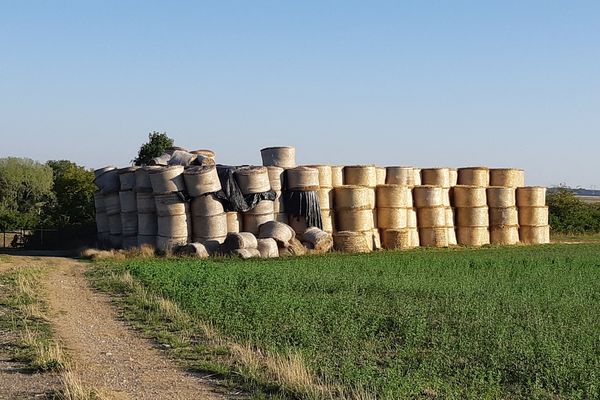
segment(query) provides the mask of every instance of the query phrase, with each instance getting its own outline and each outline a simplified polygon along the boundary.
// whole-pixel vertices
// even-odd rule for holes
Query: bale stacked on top
[[[509,245],[517,244],[519,241],[519,236],[518,215],[516,205],[515,188],[496,186],[491,186],[487,188],[487,202],[489,209],[490,239],[490,244]]]
[[[472,246],[480,246],[490,243],[489,228],[489,214],[487,204],[486,187],[458,185],[453,188],[454,194],[454,202],[456,212],[457,228],[457,238],[458,244]]]
[[[377,185],[384,185],[386,182],[386,168],[384,167],[376,167],[376,179]]]
[[[156,248],[156,238],[158,231],[156,209],[152,187],[149,175],[149,171],[159,169],[160,167],[149,166],[140,168],[135,171],[135,186],[138,226],[138,231],[137,242],[138,246],[148,245]]]
[[[456,245],[457,243],[454,221],[454,211],[451,204],[451,197],[450,193],[454,174],[451,175],[449,168],[428,168],[424,169],[421,169],[421,179],[422,185],[438,186],[442,188],[442,204],[444,208],[447,232],[448,245]]]
[[[243,195],[263,193],[271,190],[271,183],[269,179],[268,168],[261,166],[242,167],[235,171],[235,176],[241,191]],[[260,200],[256,206],[242,214],[242,226],[244,232],[250,232],[257,236],[260,225],[266,222],[274,220],[274,202],[271,200]]]
[[[137,206],[136,194],[134,191],[136,179],[135,178],[135,172],[140,167],[128,167],[119,169],[120,188],[119,195],[121,210],[122,242],[122,248],[129,249],[137,246],[138,225]]]
[[[490,183],[490,179],[489,168],[485,167],[464,167],[462,168],[458,168],[458,176],[457,183],[458,185],[469,186],[488,187]]]
[[[511,168],[493,168],[489,170],[489,182],[490,186],[494,186],[511,187],[516,188],[525,186],[525,177],[523,169]]]
[[[282,195],[282,191],[284,186],[284,168],[275,166],[267,166],[268,175],[270,183],[271,189],[276,193],[276,197],[274,201],[274,219],[287,224],[289,222],[289,218],[286,209],[284,200]]]
[[[519,226],[519,234],[521,242],[529,244],[544,244],[550,242],[549,233],[550,230],[548,220],[548,208],[546,205],[546,188],[542,187],[520,187],[516,189],[516,200],[518,208]]]
[[[415,176],[417,175],[413,167],[392,166],[387,168],[386,173],[386,184],[406,186],[412,189],[415,185]],[[409,231],[410,241],[410,246],[413,247],[419,246],[419,234],[417,224],[417,213],[416,209],[411,203],[411,209],[407,209],[407,222],[406,227]],[[396,233],[394,234],[390,232],[388,235],[388,247],[399,247],[394,243],[403,240],[404,234],[400,233]],[[397,236],[394,240],[391,235],[395,235]],[[419,174],[419,181],[420,183],[420,171]]]
[[[278,147],[269,147],[261,149],[261,155],[263,163],[263,166],[275,166],[280,167],[285,169],[292,168],[296,167],[295,152],[295,148],[288,146],[282,146]]]
[[[391,166],[386,168],[386,177],[385,184],[399,185],[411,187],[415,187],[415,173],[413,167]]]
[[[319,170],[318,171],[319,188],[317,192],[318,200],[321,213],[323,228],[324,232],[333,233],[335,225],[333,207],[334,202],[333,199],[334,194],[333,187],[333,175],[331,166],[327,165],[314,165],[309,167]]]
[[[286,171],[287,181],[287,191],[290,196],[294,195],[294,192],[313,192],[316,197],[319,189],[319,171],[315,168],[300,166],[302,167],[291,168]],[[289,214],[289,223],[299,237],[300,237],[309,226],[309,223],[305,215],[298,214],[298,212],[305,211],[307,210],[288,210]]]
[[[446,208],[444,205],[444,189],[440,186],[426,185],[414,186],[413,193],[413,202],[417,209],[417,221],[421,246],[432,247],[448,247],[448,230],[446,222]]]
[[[336,227],[338,232],[356,232],[366,237],[370,250],[380,248],[379,233],[376,227],[375,190],[373,187],[350,185],[344,185],[334,189],[335,195],[335,200],[334,204],[336,219]],[[346,251],[350,250],[337,248],[337,250]],[[344,237],[350,237],[346,234],[343,234]],[[343,244],[343,241],[338,242]]]
[[[408,228],[408,214],[412,209],[413,202],[411,188],[407,186],[386,184],[377,186],[376,191],[377,221],[384,248],[389,249],[400,249],[413,247],[410,230]]]
[[[344,166],[334,165],[332,167],[331,165],[332,182],[332,186],[333,188],[344,185]]]

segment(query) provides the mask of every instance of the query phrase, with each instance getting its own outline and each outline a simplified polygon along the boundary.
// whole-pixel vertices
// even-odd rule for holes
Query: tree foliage
[[[156,131],[150,132],[148,138],[149,138],[148,142],[143,144],[139,150],[138,155],[134,160],[135,165],[146,165],[151,160],[156,157],[160,156],[170,147],[174,145],[174,140],[167,136],[166,132],[161,133]]]
[[[578,199],[570,189],[566,188],[561,188],[548,194],[547,201],[549,208],[549,214],[550,224],[554,232],[574,234],[575,233],[596,233],[600,232],[600,203],[586,203]]]
[[[53,198],[52,187],[53,182],[52,171],[50,167],[29,159],[9,157],[0,159],[0,229],[7,230],[21,228],[33,228],[38,225],[43,207]]]

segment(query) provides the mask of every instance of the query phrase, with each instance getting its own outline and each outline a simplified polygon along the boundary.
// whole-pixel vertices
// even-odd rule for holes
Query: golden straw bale
[[[261,258],[274,258],[279,257],[279,251],[277,242],[272,238],[257,239],[257,249],[259,252]]]
[[[308,167],[317,169],[318,173],[319,188],[333,188],[332,179],[332,167],[329,165],[309,165]]]
[[[516,191],[516,198],[518,207],[542,207],[546,205],[546,187],[519,187]]]
[[[366,235],[361,232],[345,231],[340,231],[333,234],[334,245],[334,249],[338,251],[352,253],[367,253],[373,250],[373,246],[372,240],[370,241]]]
[[[514,226],[518,226],[519,221],[517,209],[516,207],[489,207],[489,216],[490,226],[497,227]]]
[[[377,209],[377,224],[378,228],[387,229],[398,229],[407,227],[407,215],[406,208],[385,208],[381,207]]]
[[[487,202],[489,207],[499,208],[502,207],[514,207],[516,204],[516,192],[515,188],[495,186],[487,187],[486,196],[487,194]]]
[[[437,207],[422,207],[417,209],[417,223],[419,228],[446,227],[446,209],[442,205]]]
[[[458,207],[455,209],[456,215],[456,225],[459,227],[485,227],[489,226],[489,211],[487,206],[480,207]]]
[[[442,187],[439,186],[423,185],[413,187],[413,201],[414,205],[418,208],[423,207],[434,207],[443,206],[443,197],[444,193]]]
[[[530,244],[545,244],[550,243],[550,228],[547,224],[546,226],[519,226],[519,235],[521,243]]]
[[[406,186],[386,184],[377,186],[376,191],[376,201],[377,207],[404,208],[408,208],[412,207],[412,189]]]
[[[518,213],[519,225],[524,226],[543,226],[548,225],[549,221],[549,216],[548,207],[518,207]]]
[[[286,170],[288,190],[301,191],[313,191],[319,189],[319,172],[316,168],[304,167],[299,167],[293,168]]]
[[[501,226],[503,227],[495,226],[491,226],[490,229],[490,243],[497,245],[513,245],[519,243],[519,226]]]
[[[336,211],[336,224],[339,230],[344,231],[365,231],[374,229],[376,227],[374,217],[374,211],[369,209],[344,209]]]
[[[270,213],[260,214],[256,214],[242,213],[242,221],[243,231],[250,232],[256,236],[259,232],[259,227],[263,224],[270,221],[274,221],[274,213]]]
[[[390,250],[397,249],[407,249],[412,248],[411,233],[410,229],[405,228],[403,229],[387,229],[383,230],[383,247]]]
[[[332,180],[332,187],[336,188],[337,187],[344,185],[344,179],[343,166],[331,166]]]
[[[206,195],[201,195],[192,199],[191,206],[191,212],[193,216],[204,216],[219,215],[224,213],[224,208],[221,202],[215,198],[211,193]]]
[[[421,184],[424,185],[440,186],[446,188],[450,187],[450,179],[449,168],[425,168],[421,170]]]
[[[468,246],[482,246],[490,243],[490,235],[488,227],[473,227],[475,226],[463,227],[460,226],[456,228],[457,240],[458,244]]]
[[[447,227],[432,227],[430,228],[419,228],[419,233],[420,245],[424,247],[448,247]]]
[[[376,167],[376,179],[377,185],[384,185],[386,182],[386,168],[384,167]]]
[[[348,185],[344,185],[334,189],[334,206],[335,210],[354,209],[375,209],[375,193],[374,189],[362,186]]]
[[[261,149],[261,154],[263,165],[268,166],[276,166],[284,168],[293,168],[296,166],[295,155],[295,148],[290,146],[279,146],[277,147],[269,147]]]
[[[351,166],[344,166],[344,181],[346,185],[353,185],[369,187],[373,187],[377,186],[377,171],[375,165],[355,165]]]
[[[195,166],[184,169],[183,175],[187,191],[191,197],[195,197],[221,190],[221,185],[216,167],[213,165],[209,166],[206,165],[202,166]]]
[[[333,240],[332,236],[328,233],[316,227],[310,227],[306,229],[302,236],[302,242],[307,248],[319,253],[323,253],[327,252],[331,250],[333,246]]]
[[[401,185],[410,187],[415,186],[415,175],[413,167],[391,166],[386,168],[386,184]]]
[[[525,174],[522,169],[512,168],[493,168],[489,170],[490,176],[490,186],[498,186],[511,187],[516,188],[525,186]]]
[[[208,216],[192,216],[192,230],[194,236],[207,238],[227,236],[228,231],[227,214],[223,212],[224,213]]]
[[[248,194],[263,193],[271,190],[271,185],[267,168],[262,166],[249,166],[237,169],[234,174],[239,187],[241,191],[244,195]]]
[[[455,207],[478,207],[487,206],[486,188],[484,187],[470,186],[458,185],[453,188],[453,203]]]
[[[485,187],[489,186],[489,168],[485,167],[465,167],[463,168],[458,168],[458,178],[457,183],[458,185],[473,186],[480,186]]]
[[[256,236],[249,232],[243,232],[235,233],[232,232],[228,233],[222,247],[227,251],[230,252],[237,249],[257,249],[257,241]]]

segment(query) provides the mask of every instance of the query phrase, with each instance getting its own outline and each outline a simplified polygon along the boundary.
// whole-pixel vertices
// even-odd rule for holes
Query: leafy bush
[[[550,224],[554,232],[571,234],[594,233],[600,232],[600,203],[586,203],[578,199],[570,189],[566,188],[561,188],[548,194],[547,199],[547,203],[549,207],[549,214]]]
[[[149,138],[148,142],[142,145],[138,153],[138,156],[133,160],[135,164],[139,166],[148,164],[149,161],[156,157],[160,156],[164,153],[166,149],[174,145],[174,140],[167,136],[166,132],[161,133],[154,131],[149,134]]]

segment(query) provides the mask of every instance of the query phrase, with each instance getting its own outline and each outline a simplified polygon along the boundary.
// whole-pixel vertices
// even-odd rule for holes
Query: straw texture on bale
[[[485,167],[466,167],[458,169],[458,185],[474,186],[478,186],[485,187],[489,186],[489,168]]]
[[[487,188],[487,202],[489,207],[499,208],[500,207],[514,207],[516,204],[516,193],[515,188],[507,187],[493,186]]]
[[[261,255],[258,249],[254,248],[250,249],[237,249],[232,251],[231,254],[245,260],[246,259],[257,258],[261,257]]]
[[[489,222],[490,226],[495,227],[518,226],[519,222],[518,212],[516,207],[489,207]]]
[[[490,244],[490,235],[488,227],[463,226],[459,226],[456,230],[457,240],[458,244],[462,245],[471,246],[480,246]]]
[[[417,215],[417,208],[410,208],[406,210],[407,214],[407,227],[410,228],[415,228],[418,226]]]
[[[208,258],[209,254],[205,246],[201,243],[193,242],[180,247],[177,250],[177,255],[184,256],[199,258]]]
[[[186,168],[183,175],[187,191],[191,197],[197,197],[208,193],[212,193],[221,190],[221,186],[216,167],[214,166],[195,166]]]
[[[487,227],[489,224],[489,211],[487,206],[482,206],[480,207],[474,207],[456,208],[456,225],[459,227]]]
[[[158,222],[156,214],[150,213],[137,213],[138,225],[138,234],[143,235],[150,236],[155,236],[158,232]]]
[[[453,246],[458,244],[456,236],[456,231],[454,227],[455,226],[448,226],[446,227],[447,231],[448,243],[449,246]]]
[[[161,167],[145,166],[144,167],[138,168],[135,172],[135,191],[139,193],[142,192],[152,192],[152,185],[150,180],[149,171],[159,169]]]
[[[389,208],[377,207],[377,220],[378,228],[385,229],[398,229],[407,227],[407,213],[406,208]]]
[[[458,183],[458,172],[457,168],[449,168],[449,181],[450,187],[456,186]]]
[[[245,213],[246,215],[255,214],[273,214],[274,212],[274,202],[270,200],[260,200],[255,207],[249,210]]]
[[[280,167],[274,166],[267,166],[267,170],[271,187],[271,190],[277,191],[281,191],[283,187],[283,179],[284,169]]]
[[[410,232],[411,239],[411,246],[415,247],[419,247],[420,245],[420,238],[419,231],[416,227],[414,228],[408,228]]]
[[[373,165],[355,165],[351,166],[344,166],[344,181],[346,185],[353,185],[369,187],[373,187],[377,186],[377,168]]]
[[[157,216],[158,235],[165,237],[178,237],[189,236],[191,233],[191,218],[187,213],[182,215],[161,216]]]
[[[327,252],[331,250],[333,246],[333,240],[332,236],[328,233],[316,227],[310,227],[306,229],[302,236],[302,242],[306,247],[315,251],[319,253],[323,253]]]
[[[530,244],[545,244],[550,243],[550,228],[547,224],[546,226],[520,226],[519,231],[519,235],[521,243]]]
[[[519,226],[505,226],[501,227],[495,226],[490,226],[490,243],[498,245],[513,245],[519,243]]]
[[[154,197],[153,193],[149,192],[136,192],[136,208],[139,213],[155,213],[156,209]]]
[[[336,211],[336,224],[338,229],[342,231],[365,231],[374,229],[376,227],[374,217],[374,210],[366,209],[345,209]]]
[[[191,212],[193,216],[206,216],[219,215],[225,212],[222,203],[218,200],[211,194],[203,195],[193,198],[191,204]]]
[[[242,216],[242,221],[243,231],[250,232],[255,235],[259,233],[259,229],[260,225],[270,221],[274,220],[274,213],[260,214],[252,214],[244,213]]]
[[[96,176],[94,182],[102,194],[107,194],[111,193],[118,192],[120,188],[120,183],[118,171],[115,167],[107,167],[96,171]]]
[[[518,207],[541,207],[546,205],[546,187],[520,187],[516,189],[516,199]]]
[[[334,249],[338,251],[350,253],[367,253],[373,250],[373,242],[366,235],[361,232],[344,231],[340,231],[333,234]]]
[[[413,203],[411,189],[407,186],[387,184],[377,186],[376,191],[376,203],[377,207],[402,208],[411,208]]]
[[[240,213],[236,212],[228,212],[226,213],[227,219],[227,231],[232,233],[236,233],[241,231],[242,229],[242,217]]]
[[[279,147],[269,147],[261,149],[261,154],[263,165],[268,166],[276,166],[284,168],[293,168],[296,166],[295,153],[295,148],[287,146],[281,146]]]
[[[288,244],[287,246],[279,248],[279,256],[298,256],[306,254],[307,250],[305,246],[296,238],[293,238]]]
[[[448,247],[447,227],[429,227],[427,228],[419,228],[419,235],[420,245],[426,247]]]
[[[188,244],[188,236],[176,237],[170,237],[156,236],[156,248],[159,252],[166,253],[170,252],[179,247]]]
[[[316,168],[306,167],[297,167],[286,170],[287,181],[287,185],[289,190],[300,191],[311,191],[319,189],[319,172]]]
[[[489,170],[490,178],[490,186],[498,186],[511,187],[516,188],[525,186],[525,175],[523,169],[509,168],[493,168]]]
[[[159,194],[175,192],[185,191],[185,183],[182,175],[184,170],[184,166],[171,166],[167,167],[163,167],[159,169],[148,170],[153,191],[155,194]]]
[[[279,250],[277,242],[271,238],[263,238],[257,240],[257,249],[259,252],[261,258],[274,258],[279,257]]]
[[[386,168],[386,184],[407,186],[411,187],[415,185],[415,175],[413,167],[391,166]]]
[[[169,193],[167,194],[158,194],[154,196],[156,211],[157,215],[160,216],[181,215],[189,212],[189,207],[188,203],[184,201],[179,193]]]
[[[376,179],[377,185],[384,185],[386,182],[386,168],[384,167],[376,167]]]
[[[334,202],[334,190],[331,188],[320,188],[317,192],[318,202],[321,209],[322,210],[328,210],[332,208],[333,208]]]
[[[414,205],[418,208],[425,207],[436,207],[443,206],[443,188],[439,186],[423,185],[413,187],[413,201]]]
[[[104,195],[104,205],[107,215],[113,215],[121,213],[120,197],[118,192],[115,192]]]
[[[420,228],[447,227],[446,218],[446,209],[441,206],[436,207],[421,207],[417,209],[417,223]]]
[[[231,251],[239,249],[257,249],[257,240],[254,234],[248,232],[244,232],[234,233],[230,232],[227,235],[223,245],[226,251]]]
[[[118,170],[119,177],[120,183],[120,191],[126,191],[133,190],[136,184],[135,171],[140,167],[126,167]]]
[[[334,212],[331,210],[322,210],[321,213],[323,230],[330,233],[334,231],[335,229],[335,223]]]
[[[194,237],[198,237],[209,238],[226,236],[228,232],[227,225],[227,217],[225,212],[217,215],[205,216],[192,216],[192,229]]]
[[[484,187],[458,185],[453,188],[454,207],[480,207],[487,206],[486,188]]]
[[[548,225],[549,221],[549,216],[548,207],[519,207],[518,212],[518,218],[520,226],[543,226]]]
[[[451,227],[455,225],[455,211],[453,208],[449,207],[445,207],[445,215],[446,225],[447,227]]]
[[[383,230],[383,248],[391,250],[398,249],[407,249],[412,248],[411,233],[410,229],[405,228],[403,229],[387,229]]]
[[[156,246],[156,235],[144,235],[138,234],[137,239],[137,241],[138,247],[145,246],[149,246],[155,248]]]
[[[317,169],[318,173],[318,177],[319,183],[320,188],[333,188],[332,181],[332,169],[330,165],[309,165],[308,167]]]
[[[336,188],[337,187],[344,185],[344,177],[343,166],[339,166],[335,165],[337,166],[331,166],[332,182],[332,187]]]
[[[119,191],[119,197],[121,212],[137,212],[137,204],[136,193],[132,191],[128,190],[128,191]]]
[[[124,236],[136,236],[138,229],[138,215],[135,211],[133,212],[123,212],[120,214],[121,218],[121,223],[122,229],[121,231]]]
[[[451,195],[450,193],[452,189],[450,188],[442,188],[442,205],[446,207],[450,207],[451,205]]]
[[[413,168],[414,180],[414,185],[417,186],[422,185],[421,173],[421,169],[419,168]]]
[[[235,171],[235,176],[240,189],[244,195],[248,194],[263,193],[271,190],[271,185],[269,179],[268,171],[266,167],[258,166],[241,167]]]
[[[291,239],[295,237],[295,231],[287,224],[275,221],[269,221],[259,226],[259,238],[263,239],[270,238],[274,239],[280,246],[285,246]]]
[[[450,176],[448,168],[426,168],[421,170],[421,185],[442,186],[440,187],[446,188],[450,187]]]
[[[334,189],[334,207],[336,210],[355,209],[374,209],[376,204],[375,199],[375,193],[374,189],[366,187],[351,185],[344,185]]]

